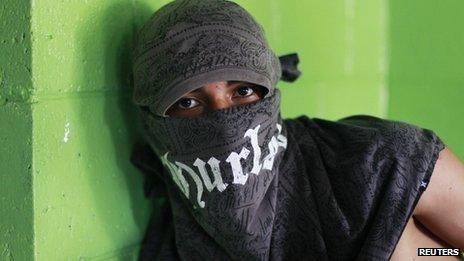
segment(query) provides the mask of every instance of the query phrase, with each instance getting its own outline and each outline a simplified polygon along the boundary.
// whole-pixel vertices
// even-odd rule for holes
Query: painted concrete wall
[[[283,116],[294,117],[304,113],[316,117],[335,119],[354,114],[365,113],[381,116],[386,116],[387,96],[385,82],[387,63],[387,41],[386,37],[387,29],[386,18],[388,10],[386,0],[360,1],[350,0],[322,1],[318,0],[252,1],[242,0],[237,1],[256,16],[257,20],[263,24],[272,47],[280,55],[292,52],[298,52],[301,60],[300,67],[303,72],[302,76],[297,82],[290,84],[282,83],[278,84],[282,91],[282,106]]]
[[[390,61],[390,74],[388,78],[390,95],[389,112],[389,117],[417,124],[435,130],[448,146],[464,160],[464,14],[464,2],[457,0],[433,1],[412,1],[390,0],[389,44],[391,52]]]
[[[128,260],[136,257],[151,209],[148,201],[143,198],[141,174],[129,163],[130,150],[139,136],[137,132],[137,119],[131,103],[130,74],[130,53],[135,27],[134,2],[130,0],[66,1],[35,0],[33,6],[31,27],[33,32],[32,57],[33,84],[34,88],[32,109],[33,127],[32,134],[33,138],[34,212],[35,256],[37,260],[61,260],[65,258],[88,260],[101,259],[113,259]]]
[[[30,15],[29,17],[30,5],[26,1],[20,2],[13,0],[3,0],[0,4],[0,260],[31,260],[33,256],[33,219],[32,156],[32,118],[29,100],[32,88],[31,77],[31,30],[29,25]]]
[[[128,161],[132,144],[141,138],[138,120],[130,101],[130,50],[135,31],[154,11],[170,0],[79,0],[59,1],[45,0],[23,1],[3,0],[0,4],[0,167],[0,260],[54,260],[71,259],[94,260],[135,260],[151,209],[151,203],[142,196],[142,176]],[[364,1],[350,0],[320,1],[274,0],[237,0],[262,23],[272,46],[279,55],[295,51],[300,53],[302,77],[294,84],[278,83],[283,93],[282,109],[284,117],[293,117],[304,114],[314,117],[334,119],[358,113],[401,119],[434,129],[464,157],[464,147],[460,138],[463,129],[462,116],[464,95],[460,90],[463,79],[461,71],[463,38],[459,26],[463,4],[448,0],[446,8],[436,2],[381,0]]]
[[[130,149],[138,137],[136,119],[130,101],[130,57],[129,53],[136,24],[135,3],[131,1],[69,1],[65,2],[47,1],[19,1],[2,1],[0,7],[1,22],[0,39],[0,174],[1,181],[0,214],[0,260],[52,260],[75,259],[90,260],[111,258],[124,260],[135,258],[151,210],[149,202],[143,198],[141,187],[143,177],[129,162]]]

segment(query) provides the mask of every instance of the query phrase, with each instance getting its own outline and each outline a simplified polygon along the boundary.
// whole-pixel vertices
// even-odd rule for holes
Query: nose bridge
[[[203,90],[208,99],[209,108],[207,108],[211,111],[222,109],[229,107],[233,105],[228,93],[227,82],[223,81],[224,82],[215,82],[208,84],[203,87]]]
[[[230,99],[227,98],[229,97],[222,95],[215,95],[215,97],[211,99],[210,108],[212,110],[217,110],[226,108],[232,106],[232,103]]]

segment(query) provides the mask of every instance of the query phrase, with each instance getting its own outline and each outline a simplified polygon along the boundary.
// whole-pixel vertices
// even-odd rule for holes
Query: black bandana
[[[272,228],[275,216],[276,194],[278,170],[287,144],[286,131],[283,127],[279,112],[280,92],[276,88],[270,96],[258,102],[237,107],[233,107],[212,112],[193,119],[163,117],[147,112],[143,114],[149,140],[168,171],[165,180],[175,184],[172,201],[175,219],[186,219],[184,211],[189,212],[198,224],[221,245],[225,256],[238,256],[246,260],[268,259]],[[179,237],[187,236],[182,228],[185,222],[177,222]],[[183,255],[188,256],[190,251],[186,250]]]

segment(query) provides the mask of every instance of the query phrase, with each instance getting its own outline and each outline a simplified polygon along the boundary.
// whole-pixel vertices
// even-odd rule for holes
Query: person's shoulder
[[[356,126],[368,130],[377,132],[377,139],[383,143],[383,144],[393,146],[394,149],[406,150],[406,153],[410,153],[413,151],[417,151],[422,149],[427,150],[440,150],[444,148],[444,145],[442,141],[434,131],[417,125],[401,121],[395,120],[384,119],[372,116],[362,115],[356,115],[340,119],[338,122],[352,126]]]
[[[318,131],[345,130],[357,130],[372,131],[389,132],[404,129],[412,129],[417,130],[422,128],[415,125],[400,121],[390,120],[368,115],[355,115],[342,118],[338,120],[331,120],[319,118],[311,118],[305,115],[304,115],[291,119],[285,119],[284,122],[292,128],[299,129],[304,128],[310,131],[320,130]]]
[[[392,132],[395,128],[392,122],[377,117],[365,115],[357,115],[348,117],[338,120],[331,120],[319,118],[311,118],[305,115],[303,115],[293,119],[286,119],[284,122],[291,133],[299,136],[307,134],[311,135],[314,139],[335,140],[342,141],[346,139],[352,139],[356,137],[364,138],[367,140],[371,140],[376,137],[380,137],[384,133]]]
[[[393,152],[400,151],[407,154],[421,149],[432,150],[441,150],[444,146],[439,137],[431,130],[412,124],[400,121],[379,118],[374,116],[364,115],[354,115],[337,120],[331,120],[316,118],[311,118],[307,116],[301,116],[297,118],[285,120],[285,124],[294,136],[303,137],[308,134],[319,146],[321,144],[332,147],[360,146],[363,147],[383,147]]]

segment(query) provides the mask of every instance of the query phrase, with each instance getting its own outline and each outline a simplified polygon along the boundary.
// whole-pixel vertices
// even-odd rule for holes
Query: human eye
[[[251,86],[241,86],[236,89],[234,96],[243,97],[247,97],[255,93],[255,89]]]
[[[196,100],[192,98],[183,98],[177,102],[177,106],[182,109],[191,109],[197,107],[199,104],[200,103]]]

